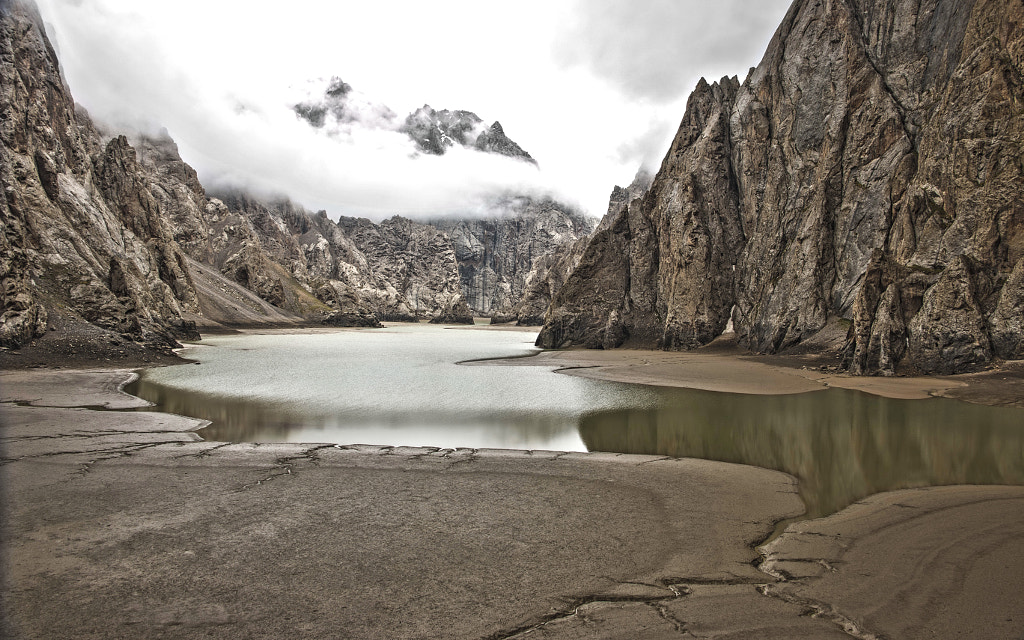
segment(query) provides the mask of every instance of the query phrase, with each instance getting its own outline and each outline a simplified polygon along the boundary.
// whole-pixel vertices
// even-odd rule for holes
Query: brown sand
[[[157,413],[122,411],[145,403],[118,391],[130,371],[19,371],[0,373],[0,485],[2,489],[3,615],[0,636],[14,638],[71,637],[262,638],[618,638],[622,637],[839,638],[1022,637],[1024,631],[1024,487],[946,487],[878,494],[827,518],[797,523],[764,549],[766,574],[756,569],[753,545],[770,533],[775,522],[801,511],[793,479],[779,472],[715,462],[646,456],[318,445],[229,445],[199,440],[197,420]],[[576,367],[564,372],[608,379],[752,393],[793,393],[841,384],[900,397],[969,392],[984,401],[989,388],[1013,399],[1015,369],[947,379],[854,379],[725,353],[552,352],[499,364]]]
[[[855,376],[805,365],[797,357],[779,358],[751,355],[736,349],[712,349],[687,352],[672,352],[645,350],[578,350],[546,351],[531,357],[469,363],[514,366],[538,366],[551,367],[560,373],[601,380],[738,393],[775,395],[807,392],[833,387],[862,391],[885,397],[905,399],[921,399],[934,396],[952,397],[982,404],[1024,407],[1024,361],[1002,363],[991,370],[979,373],[937,377],[879,377]]]

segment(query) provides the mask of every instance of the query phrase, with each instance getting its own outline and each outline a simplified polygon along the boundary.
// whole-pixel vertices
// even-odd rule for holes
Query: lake
[[[147,369],[127,390],[158,405],[159,410],[211,420],[212,424],[198,432],[204,439],[233,442],[297,442],[639,453],[720,460],[782,470],[799,478],[802,496],[812,517],[832,513],[869,494],[900,488],[946,484],[1024,484],[1024,409],[978,406],[950,399],[894,400],[839,388],[792,395],[763,396],[653,387],[592,380],[553,373],[551,368],[535,366],[462,366],[459,361],[533,355],[536,333],[400,324],[386,329],[285,334],[214,336],[186,349],[184,355],[202,363]]]

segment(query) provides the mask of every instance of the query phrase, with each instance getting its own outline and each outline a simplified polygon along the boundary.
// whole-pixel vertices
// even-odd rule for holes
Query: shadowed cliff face
[[[776,353],[799,345],[812,349],[829,347],[822,336],[840,326],[850,326],[842,348],[845,364],[855,373],[893,373],[901,369],[943,374],[981,367],[995,358],[1024,358],[1024,191],[1021,156],[1024,122],[1022,6],[993,0],[809,0],[794,3],[761,62],[742,84],[727,78],[711,85],[702,81],[692,95],[675,140],[648,194],[632,202],[592,240],[577,268],[555,299],[537,344],[547,347],[581,344],[609,348],[625,344],[671,349],[700,347],[721,334],[731,319],[740,342],[757,352]]]

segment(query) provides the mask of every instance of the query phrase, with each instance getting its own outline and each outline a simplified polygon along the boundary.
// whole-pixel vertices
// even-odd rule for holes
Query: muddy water
[[[1024,409],[985,407],[948,399],[894,400],[840,388],[783,396],[759,396],[690,390],[665,396],[663,405],[649,409],[632,408],[586,415],[579,426],[582,439],[589,449],[712,459],[781,470],[800,478],[802,494],[811,517],[832,513],[863,497],[891,489],[950,484],[1024,484]]]
[[[213,423],[199,434],[210,440],[244,442],[312,442],[452,447],[611,451],[713,459],[781,470],[797,476],[810,516],[829,514],[867,495],[892,489],[943,484],[1024,484],[1024,410],[978,406],[947,399],[895,400],[839,389],[783,396],[758,396],[619,384],[558,375],[543,367],[459,366],[456,362],[479,358],[530,355],[535,334],[401,325],[383,330],[294,335],[251,335],[208,338],[184,354],[202,363],[147,370],[129,391],[158,404],[161,410],[207,419]]]

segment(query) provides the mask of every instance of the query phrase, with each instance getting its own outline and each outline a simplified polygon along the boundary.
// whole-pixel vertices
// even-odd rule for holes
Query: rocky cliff
[[[433,322],[448,322],[472,324],[473,317],[462,296],[454,250],[449,236],[428,225],[395,216],[377,225],[366,219],[345,217],[339,218],[338,227],[346,233],[366,257],[368,267],[374,276],[376,288],[366,292],[378,317],[387,320],[407,321],[428,318]]]
[[[75,328],[88,329],[89,339],[113,357],[145,347],[153,351],[169,352],[179,338],[197,337],[194,323],[184,317],[198,310],[197,295],[187,267],[187,257],[175,241],[165,220],[170,214],[162,201],[153,197],[136,152],[122,135],[104,142],[86,114],[77,110],[60,73],[58,60],[41,30],[41,20],[32,7],[4,1],[0,6],[0,175],[5,197],[0,200],[0,279],[3,295],[0,319],[0,345],[11,350],[41,339],[63,343],[55,348],[73,356],[78,343]]]
[[[594,220],[557,201],[524,196],[509,196],[490,203],[493,214],[482,218],[436,219],[429,224],[449,234],[453,243],[463,295],[474,313],[481,316],[509,316],[521,301],[526,290],[526,282],[536,268],[540,268],[593,230]]]
[[[557,295],[537,344],[548,347],[576,344],[607,348],[628,345],[684,350],[705,344],[721,334],[731,320],[740,343],[757,352],[775,353],[789,349],[842,350],[844,364],[855,373],[952,372],[978,368],[998,358],[1024,358],[1024,186],[1021,148],[1024,123],[1022,4],[1005,0],[799,0],[793,4],[760,63],[741,84],[735,78],[700,84],[691,96],[678,133],[648,193],[625,208],[596,233],[572,275]]]
[[[609,209],[596,228],[585,234],[578,234],[575,240],[561,242],[533,261],[523,280],[522,294],[509,312],[492,317],[492,321],[516,322],[519,326],[536,326],[544,324],[547,311],[552,301],[581,261],[591,240],[591,233],[606,229],[634,198],[641,197],[650,186],[654,176],[642,167],[627,188],[614,187],[609,203]],[[588,220],[587,227],[593,227],[593,222]]]

